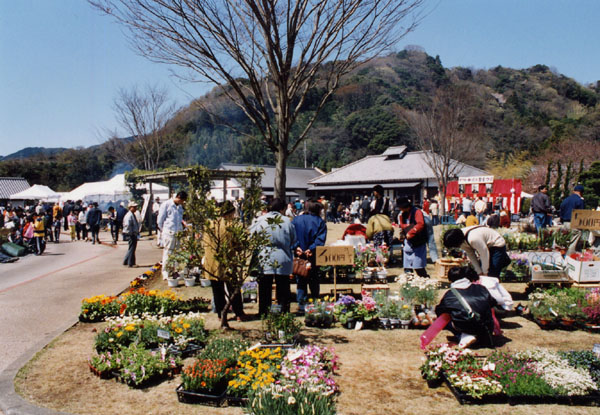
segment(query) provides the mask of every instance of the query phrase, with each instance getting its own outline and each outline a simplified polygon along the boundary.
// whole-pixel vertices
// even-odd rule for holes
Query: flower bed
[[[600,405],[600,398],[598,378],[599,359],[588,352],[553,352],[541,349],[516,353],[495,352],[486,358],[478,356],[467,349],[462,350],[443,344],[428,350],[420,369],[423,377],[429,381],[444,379],[461,404],[468,403],[548,403],[594,405]]]
[[[173,375],[174,371],[181,367],[181,361],[178,357],[170,356],[163,352],[157,351],[150,351],[137,344],[131,344],[129,347],[123,348],[116,352],[107,351],[94,356],[88,359],[88,363],[93,372],[102,378],[108,378],[112,376],[132,387],[141,388],[147,387]]]
[[[116,351],[133,343],[137,343],[142,347],[149,349],[158,347],[159,345],[170,346],[181,352],[186,350],[191,345],[200,346],[204,344],[207,337],[207,333],[204,327],[204,317],[198,313],[189,313],[176,316],[170,316],[162,317],[145,314],[141,317],[128,316],[109,319],[108,325],[96,336],[95,347],[98,352],[109,351]],[[164,337],[159,337],[158,330],[162,330]]]
[[[226,400],[230,404],[251,406],[253,413],[281,413],[277,412],[264,412],[265,408],[273,408],[281,404],[280,397],[285,396],[285,402],[300,411],[320,407],[334,408],[333,396],[338,392],[338,386],[334,378],[334,373],[338,366],[338,358],[333,349],[314,346],[285,350],[278,348],[264,348],[260,347],[239,351],[244,343],[236,340],[226,339],[219,339],[209,345],[194,363],[183,370],[183,383],[176,390],[180,401],[187,403],[199,403],[219,406]],[[312,405],[308,402],[309,398],[313,399]],[[223,394],[225,384],[227,392]]]
[[[146,285],[148,280],[152,277],[157,275],[161,272],[162,268],[161,264],[157,263],[148,270],[143,273],[130,282],[130,287],[135,288],[139,288]]]
[[[147,313],[165,315],[171,315],[179,313],[192,311],[199,312],[205,312],[210,310],[210,300],[199,298],[184,300],[173,292],[169,290],[147,290],[142,287],[137,289],[133,288],[119,296],[110,296],[100,295],[89,298],[82,299],[81,312],[79,316],[80,321],[89,322],[103,321],[108,317],[123,315],[140,315]]]
[[[357,300],[353,297],[348,295],[342,297],[334,304],[333,313],[337,321],[339,321],[345,328],[354,329],[357,323],[361,322],[368,325],[376,322],[377,312],[376,303],[373,298],[363,293],[363,296],[361,300]]]

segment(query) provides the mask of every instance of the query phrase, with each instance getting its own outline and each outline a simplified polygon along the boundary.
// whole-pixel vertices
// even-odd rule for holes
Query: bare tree
[[[175,113],[175,105],[169,102],[168,91],[164,88],[148,85],[141,92],[137,86],[129,90],[122,88],[118,90],[118,95],[114,102],[114,107],[117,119],[122,128],[133,138],[133,142],[129,144],[113,137],[110,140],[110,147],[118,151],[125,161],[137,167],[142,167],[147,170],[155,170],[159,165],[165,149],[169,145],[168,136],[164,130],[167,123]]]
[[[402,116],[415,134],[416,144],[419,150],[423,151],[428,165],[432,170],[438,182],[442,202],[440,207],[444,214],[444,203],[448,181],[459,176],[464,164],[482,159],[485,154],[483,150],[483,139],[480,132],[482,124],[475,111],[477,102],[475,93],[465,84],[445,86],[438,89],[435,94],[429,109],[418,111],[405,111]]]
[[[262,136],[268,148],[276,157],[275,197],[285,197],[286,169],[287,159],[307,135],[319,112],[339,85],[340,78],[361,63],[388,50],[401,38],[416,27],[420,19],[420,10],[423,0],[110,0],[89,0],[92,5],[113,16],[129,29],[130,37],[138,52],[154,61],[177,65],[186,69],[191,79],[208,81],[220,87],[223,93],[241,108]],[[314,90],[318,91],[318,98],[306,120],[300,123],[298,118],[308,96]]]

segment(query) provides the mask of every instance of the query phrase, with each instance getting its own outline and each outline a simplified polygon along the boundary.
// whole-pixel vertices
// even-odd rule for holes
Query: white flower
[[[292,405],[296,403],[296,399],[292,396],[289,396],[288,399],[288,405]]]

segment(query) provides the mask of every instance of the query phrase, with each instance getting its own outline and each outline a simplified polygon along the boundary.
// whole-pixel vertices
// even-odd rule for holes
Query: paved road
[[[150,240],[139,241],[137,252],[137,262],[141,269],[123,267],[122,260],[127,249],[126,243],[120,242],[117,246],[82,242],[69,242],[65,241],[58,244],[48,243],[45,254],[38,257],[31,255],[11,264],[0,264],[0,408],[6,415],[32,413],[49,413],[28,406],[14,394],[13,381],[16,372],[39,350],[77,321],[82,298],[100,294],[116,294],[127,288],[129,282],[142,271],[160,259],[161,251],[152,247]],[[101,240],[109,240],[109,234],[101,235]]]

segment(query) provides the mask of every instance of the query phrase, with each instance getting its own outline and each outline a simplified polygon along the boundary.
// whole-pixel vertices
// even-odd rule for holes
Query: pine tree
[[[570,193],[570,185],[572,173],[572,162],[570,161],[567,166],[562,193],[562,198],[563,198],[567,197]]]
[[[561,193],[562,171],[562,166],[559,160],[557,163],[557,175],[556,180],[551,192],[552,196],[551,198],[552,204],[556,207],[560,205],[561,201]]]

